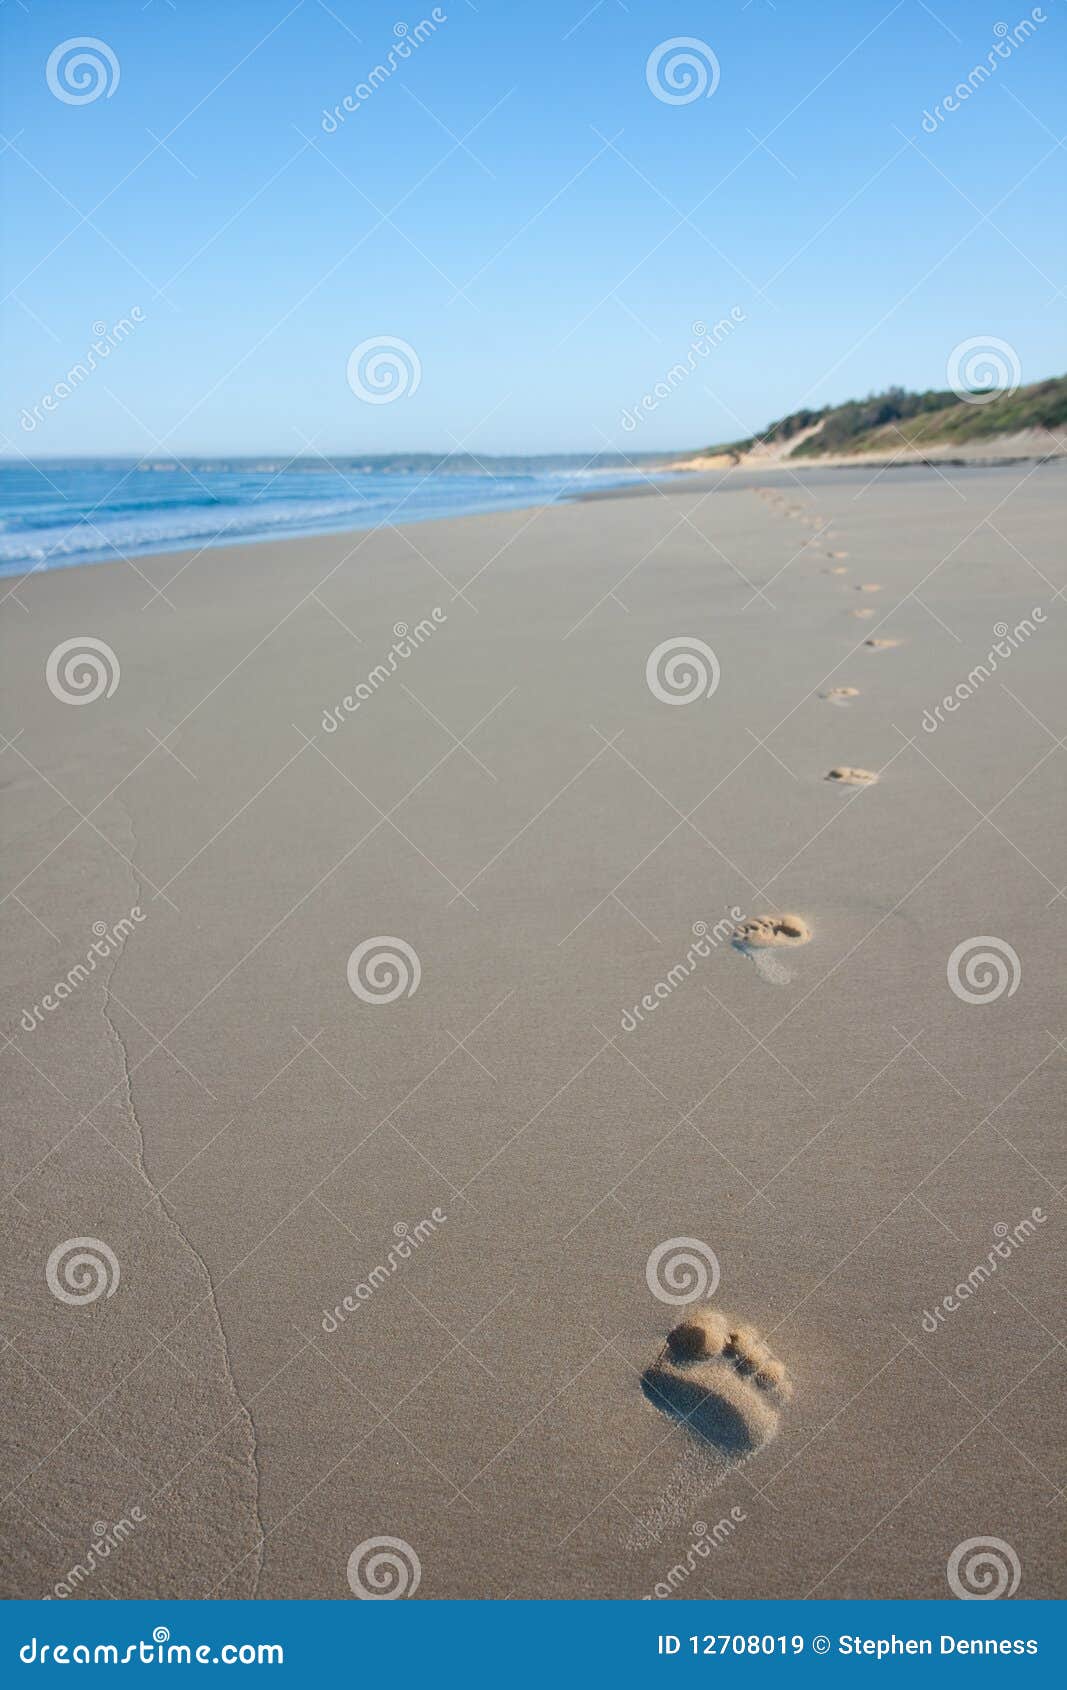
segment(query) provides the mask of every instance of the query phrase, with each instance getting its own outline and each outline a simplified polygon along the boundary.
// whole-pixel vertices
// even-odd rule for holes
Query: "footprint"
[[[859,689],[851,686],[836,686],[820,694],[821,698],[836,704],[843,705],[849,700],[859,695]]]
[[[881,649],[885,649],[895,647],[899,645],[900,641],[894,638],[884,637],[871,637],[863,642],[866,646]]]
[[[824,571],[827,575],[840,576],[845,574],[849,571],[846,566],[837,566]]]
[[[832,559],[840,559],[849,556],[849,552],[842,550],[837,550],[833,551],[827,551],[826,556]]]
[[[811,930],[802,917],[791,914],[779,916],[763,916],[747,919],[736,929],[732,942],[733,948],[753,963],[764,982],[778,986],[790,986],[794,976],[791,969],[783,965],[773,952],[780,947],[797,947],[805,944],[811,939]]]
[[[812,935],[807,923],[800,915],[784,914],[779,916],[766,915],[749,919],[741,923],[735,934],[734,943],[742,948],[773,946],[798,946],[808,943]]]
[[[854,590],[866,593],[875,593],[882,590],[880,584],[870,583],[856,585]]]
[[[704,1443],[738,1456],[750,1455],[778,1431],[781,1410],[791,1397],[792,1387],[785,1368],[752,1326],[731,1320],[710,1305],[690,1310],[669,1334],[661,1352],[642,1377],[642,1387],[647,1398],[663,1412],[680,1421]]]
[[[868,785],[876,783],[879,778],[878,774],[861,768],[846,766],[836,766],[830,770],[825,778],[829,781],[845,784],[860,785]]]
[[[852,610],[847,613],[852,617],[858,619],[869,619],[875,614],[872,608],[858,608]]]

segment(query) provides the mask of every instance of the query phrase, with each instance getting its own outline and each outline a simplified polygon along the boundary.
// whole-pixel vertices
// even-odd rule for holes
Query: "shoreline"
[[[0,579],[23,583],[41,577],[67,573],[81,568],[149,564],[163,559],[192,558],[207,554],[354,538],[434,525],[459,523],[542,510],[669,494],[672,490],[703,493],[749,487],[761,482],[774,485],[776,475],[794,483],[800,478],[844,470],[913,471],[926,469],[1005,470],[1029,463],[1039,468],[1067,463],[1067,453],[988,458],[951,458],[901,457],[884,461],[861,457],[834,459],[775,460],[760,464],[740,462],[714,467],[673,463],[609,487],[579,489],[551,499],[474,510],[407,516],[400,522],[388,520],[364,527],[348,526],[294,530],[201,543],[160,547],[105,557],[73,558],[34,568],[0,565]]]
[[[164,540],[145,549],[132,546],[126,551],[113,544],[110,553],[101,546],[99,555],[53,553],[47,562],[28,566],[22,563],[0,562],[0,579],[26,579],[31,576],[115,561],[127,561],[205,551],[224,550],[236,546],[314,539],[342,534],[371,533],[432,522],[534,509],[556,504],[565,504],[583,497],[586,490],[577,484],[573,490],[567,486],[546,499],[546,488],[531,488],[528,503],[524,494],[501,502],[442,512],[437,510],[404,512],[400,521],[387,517],[362,525],[352,526],[353,512],[347,512],[338,522],[311,526],[268,524],[261,533],[238,533],[228,537],[212,536],[206,539]],[[415,490],[430,483],[430,476],[418,480]],[[620,488],[631,485],[630,479],[613,484]],[[300,473],[308,475],[328,473],[310,470]],[[639,479],[643,471],[626,472]],[[609,486],[594,491],[611,492]],[[661,469],[660,474],[672,473]]]

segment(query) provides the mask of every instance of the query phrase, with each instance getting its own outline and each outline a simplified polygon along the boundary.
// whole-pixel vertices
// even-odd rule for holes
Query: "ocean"
[[[608,457],[498,458],[485,463],[467,458],[414,455],[406,457],[286,461],[217,459],[141,461],[104,460],[0,462],[0,575],[8,576],[151,553],[221,546],[240,541],[358,529],[554,502],[586,490],[636,481],[664,460],[630,461]]]

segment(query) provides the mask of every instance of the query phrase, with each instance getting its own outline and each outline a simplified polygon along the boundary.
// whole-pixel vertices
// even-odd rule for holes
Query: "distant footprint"
[[[842,550],[833,550],[826,553],[827,557],[834,559],[841,559],[849,556],[849,552]]]
[[[824,573],[835,576],[841,576],[848,573],[847,566],[837,566],[826,570],[825,569]]]
[[[900,641],[894,638],[886,637],[871,637],[863,642],[866,646],[878,649],[886,649],[895,647],[899,645]]]
[[[869,608],[857,608],[850,610],[847,614],[856,619],[869,619],[875,614],[873,609]]]
[[[793,981],[793,971],[781,962],[775,953],[781,947],[794,948],[805,944],[811,939],[811,930],[802,917],[792,914],[779,916],[762,916],[748,919],[736,929],[732,942],[734,948],[752,962],[764,982],[778,986],[787,986]]]
[[[774,946],[799,946],[808,943],[811,937],[811,930],[804,918],[794,914],[785,914],[778,916],[766,915],[747,919],[738,926],[733,943],[743,948]]]
[[[829,771],[825,778],[829,781],[842,784],[857,785],[868,785],[876,783],[879,778],[878,774],[861,768],[846,766],[836,766]]]
[[[853,698],[859,695],[859,689],[851,686],[836,686],[821,694],[820,698],[838,705],[845,705]]]
[[[870,583],[856,584],[854,590],[866,593],[875,593],[882,590],[880,584]]]
[[[661,1352],[641,1378],[646,1397],[663,1412],[682,1422],[697,1439],[731,1455],[748,1456],[768,1441],[778,1430],[781,1410],[792,1396],[792,1387],[782,1362],[773,1354],[754,1327],[730,1320],[711,1305],[692,1309],[669,1334]]]

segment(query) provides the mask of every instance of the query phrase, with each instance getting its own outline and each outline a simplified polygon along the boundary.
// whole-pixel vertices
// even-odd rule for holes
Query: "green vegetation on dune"
[[[894,387],[881,394],[817,410],[801,409],[772,424],[761,436],[707,450],[742,454],[756,446],[786,443],[814,428],[815,432],[798,439],[787,455],[794,458],[890,451],[935,444],[965,443],[1031,429],[1067,427],[1067,377],[1057,377],[987,397],[984,393],[964,400],[954,391],[911,392]]]

